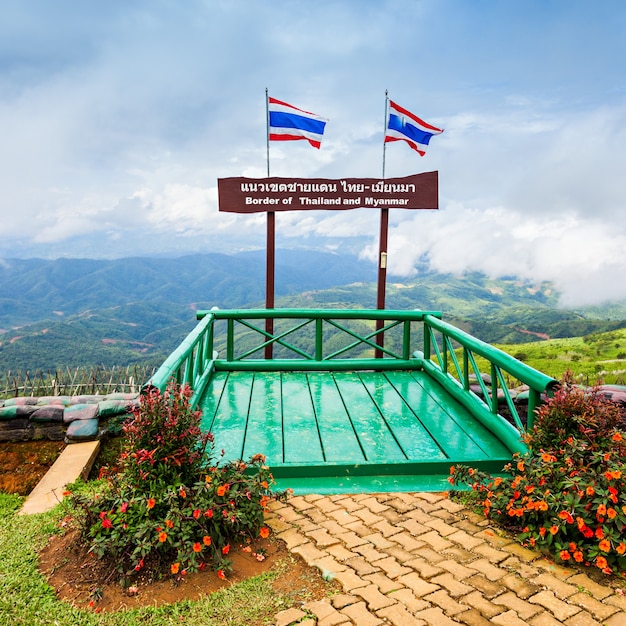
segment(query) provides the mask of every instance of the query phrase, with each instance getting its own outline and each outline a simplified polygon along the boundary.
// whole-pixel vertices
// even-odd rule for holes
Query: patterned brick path
[[[454,625],[549,626],[563,624],[570,626],[626,626],[626,597],[618,587],[596,582],[579,570],[562,567],[502,536],[481,517],[439,494],[426,493],[402,494],[315,496],[293,496],[286,502],[274,503],[267,522],[292,551],[342,584],[343,593],[282,612],[276,616],[275,626],[329,626],[342,625],[373,626],[387,624],[398,626],[423,625],[443,626]]]

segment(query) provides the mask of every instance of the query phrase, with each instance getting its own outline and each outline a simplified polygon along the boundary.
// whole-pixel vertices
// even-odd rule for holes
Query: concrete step
[[[100,441],[90,441],[70,444],[66,447],[39,483],[28,496],[19,512],[24,515],[44,512],[50,510],[62,500],[65,487],[80,478],[86,479],[94,462],[100,447]]]

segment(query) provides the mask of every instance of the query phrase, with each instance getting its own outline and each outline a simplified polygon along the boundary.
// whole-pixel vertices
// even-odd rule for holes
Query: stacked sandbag
[[[77,441],[86,441],[98,439],[107,434],[118,434],[124,421],[128,418],[133,407],[138,405],[139,399],[138,394],[127,394],[113,393],[103,396],[96,395],[84,396],[57,396],[14,398],[0,401],[0,441],[24,441],[34,439],[64,440],[69,443]]]

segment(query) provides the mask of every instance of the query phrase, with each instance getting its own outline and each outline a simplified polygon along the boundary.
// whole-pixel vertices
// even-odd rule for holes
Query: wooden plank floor
[[[295,491],[393,490],[394,486],[406,490],[411,485],[422,490],[424,484],[434,480],[433,489],[440,490],[452,464],[464,463],[498,472],[512,456],[500,441],[424,372],[391,371],[383,372],[216,372],[201,402],[203,429],[214,433],[216,453],[225,452],[224,460],[246,459],[257,453],[264,454],[281,487],[297,485]]]

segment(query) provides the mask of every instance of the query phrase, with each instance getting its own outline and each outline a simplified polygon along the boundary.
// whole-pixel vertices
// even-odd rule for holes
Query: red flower
[[[202,512],[198,509],[197,509],[193,511],[193,516],[196,520],[197,519],[200,517],[201,513]]]
[[[209,509],[204,513],[205,517],[209,518],[213,518],[213,516],[214,514],[212,509]]]
[[[193,551],[197,553],[201,552],[202,550],[202,546],[199,542],[195,542],[193,546]]]
[[[127,512],[129,506],[129,502],[125,502],[121,504],[120,508],[120,512],[123,513]]]
[[[598,539],[603,539],[604,537],[604,533],[602,527],[598,527],[595,532],[595,537]]]
[[[222,549],[222,554],[225,555],[229,553],[230,549],[230,544],[226,544]]]
[[[104,518],[101,523],[103,528],[109,529],[107,528],[112,528],[112,521],[108,518]]]
[[[153,498],[149,498],[147,503],[147,507],[149,510],[154,508],[154,507],[156,504],[156,500]]]
[[[224,570],[221,569],[217,571],[217,574],[218,578],[223,579],[221,580],[226,580],[226,576],[225,575]]]

